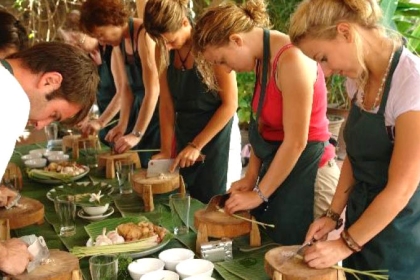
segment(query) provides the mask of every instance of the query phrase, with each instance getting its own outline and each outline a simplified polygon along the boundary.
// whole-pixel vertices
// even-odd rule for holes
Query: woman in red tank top
[[[230,198],[226,203],[225,210],[230,213],[250,209],[257,220],[275,225],[275,229],[267,229],[267,233],[277,242],[285,245],[302,243],[310,223],[328,208],[339,176],[339,170],[334,161],[335,151],[329,143],[328,121],[326,117],[326,92],[324,76],[321,69],[316,62],[307,57],[298,49],[291,45],[289,37],[281,32],[263,29],[269,25],[264,0],[254,0],[239,6],[230,3],[210,8],[197,19],[194,37],[195,51],[205,59],[201,67],[204,78],[211,77],[211,73],[206,72],[206,63],[223,65],[228,72],[233,71],[241,72],[255,71],[257,78],[252,104],[253,112],[250,127],[250,139],[252,150],[248,169],[244,178],[232,184]]]

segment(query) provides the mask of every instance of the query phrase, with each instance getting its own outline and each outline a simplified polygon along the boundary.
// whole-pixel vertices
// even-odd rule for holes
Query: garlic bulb
[[[95,242],[95,246],[110,245],[114,244],[113,243],[111,239],[106,235],[106,228],[104,228],[102,234],[97,237]]]
[[[115,230],[108,232],[107,237],[111,240],[113,244],[118,244],[123,243],[125,242],[124,238],[120,235],[118,234],[116,230]]]

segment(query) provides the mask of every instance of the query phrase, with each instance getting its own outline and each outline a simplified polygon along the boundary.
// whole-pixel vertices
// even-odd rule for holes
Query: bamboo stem
[[[129,151],[136,152],[158,152],[161,150],[159,149],[139,149],[137,150],[131,150]]]
[[[255,220],[249,219],[239,215],[234,214],[230,214],[234,217],[238,219],[244,220],[252,223],[258,224],[264,227],[266,226],[269,227],[273,228],[276,226],[273,224],[268,224],[260,222]],[[225,213],[224,210],[218,207],[217,207],[219,212]]]

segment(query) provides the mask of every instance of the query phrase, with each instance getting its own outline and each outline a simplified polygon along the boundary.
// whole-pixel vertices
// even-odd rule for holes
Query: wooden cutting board
[[[201,209],[196,211],[194,215],[194,226],[198,229],[204,225],[207,227],[207,235],[210,237],[220,238],[225,237],[232,238],[236,237],[250,233],[251,229],[251,223],[234,217],[219,211],[211,211],[207,213],[205,209]],[[251,220],[251,215],[247,212],[235,213]]]
[[[67,252],[55,250],[50,250],[50,257],[48,262],[39,266],[34,270],[30,274],[26,273],[16,276],[12,276],[11,279],[16,280],[37,280],[41,279],[46,280],[77,280],[82,279],[80,275],[79,264],[78,258],[71,254]]]
[[[44,221],[44,205],[40,202],[34,199],[23,197],[18,202],[19,206],[15,206],[10,209],[0,208],[0,219],[9,219],[10,229],[16,229],[24,227],[29,225],[36,224],[42,224]]]
[[[132,186],[134,191],[141,197],[144,192],[144,187],[150,184],[153,194],[160,194],[167,193],[179,188],[179,174],[172,174],[170,173],[164,174],[164,178],[155,177],[147,178],[147,170],[143,169],[133,175],[132,180]]]
[[[304,261],[296,257],[290,257],[298,250],[299,246],[282,246],[269,250],[265,255],[265,269],[267,273],[272,279],[279,280],[346,280],[342,272],[335,269],[315,269],[308,267]]]

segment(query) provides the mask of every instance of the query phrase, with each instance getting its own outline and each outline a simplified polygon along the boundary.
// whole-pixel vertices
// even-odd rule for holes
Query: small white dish
[[[168,280],[179,280],[179,275],[176,273],[172,271],[168,270],[158,270],[160,271],[155,271],[144,274],[140,279],[141,280],[163,280],[161,279]]]
[[[38,153],[42,155],[48,150],[46,148],[42,148],[40,149],[36,149],[29,151],[29,155],[30,154]]]
[[[173,248],[162,251],[159,255],[159,259],[163,261],[165,264],[165,269],[175,271],[175,269],[178,263],[185,260],[193,259],[194,257],[194,252],[191,250],[183,248]]]
[[[30,160],[31,159],[42,158],[42,154],[40,153],[32,153],[34,154],[30,154],[24,155],[21,157],[22,161]]]
[[[62,155],[65,153],[62,151],[48,151],[48,150],[44,152],[43,155],[43,156],[47,158],[51,156]]]
[[[47,160],[44,158],[34,158],[36,159],[31,159],[24,161],[25,166],[29,168],[41,168],[46,166]]]
[[[58,154],[54,155],[50,155],[47,157],[49,162],[64,162],[69,160],[69,155],[67,154]]]
[[[214,280],[216,279],[212,277],[207,275],[194,275],[196,276],[191,276],[184,279],[185,280]]]
[[[104,214],[108,209],[109,205],[109,203],[106,204],[102,206],[82,206],[83,211],[87,214],[92,216],[96,216]]]
[[[114,213],[114,209],[111,205],[111,207],[109,207],[107,211],[103,214],[94,216],[89,215],[84,212],[83,209],[80,209],[77,214],[80,218],[92,221],[98,221],[104,219],[109,216],[113,214]]]
[[[176,272],[180,275],[181,279],[184,279],[188,277],[201,275],[199,276],[211,276],[213,272],[214,268],[214,264],[210,261],[203,259],[189,259],[191,260],[186,260],[179,263],[176,267]]]
[[[162,260],[155,258],[141,258],[143,259],[138,259],[130,263],[128,266],[129,273],[133,280],[139,280],[144,274],[155,271],[162,270],[163,270],[165,264]]]

